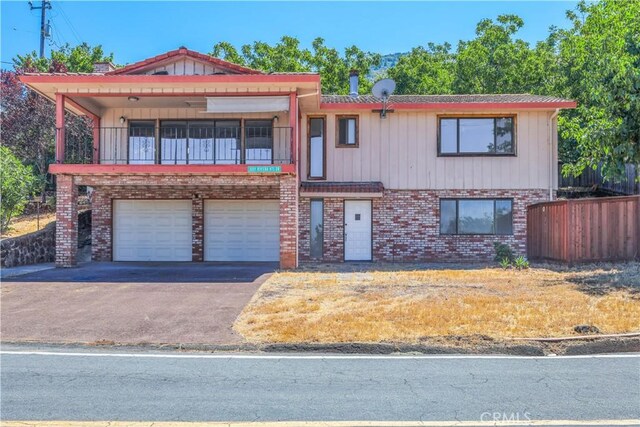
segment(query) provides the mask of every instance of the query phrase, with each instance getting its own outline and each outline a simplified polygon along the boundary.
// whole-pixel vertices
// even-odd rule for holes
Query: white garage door
[[[206,200],[204,208],[204,260],[209,261],[279,261],[279,202],[275,200]]]
[[[192,261],[192,204],[191,200],[114,200],[113,243],[113,261]]]

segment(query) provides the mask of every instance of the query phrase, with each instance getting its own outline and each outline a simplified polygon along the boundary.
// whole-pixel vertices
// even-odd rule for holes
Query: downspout
[[[554,173],[554,169],[557,169],[557,165],[554,165],[553,146],[553,121],[557,116],[561,110],[558,107],[550,117],[549,122],[549,131],[548,135],[549,151],[549,201],[553,201],[553,189],[554,183],[553,179]]]

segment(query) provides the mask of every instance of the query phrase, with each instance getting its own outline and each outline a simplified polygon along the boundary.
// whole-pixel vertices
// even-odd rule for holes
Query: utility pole
[[[49,0],[41,0],[41,6],[34,7],[32,2],[29,0],[29,5],[31,10],[41,9],[41,15],[40,38],[40,57],[44,59],[44,39],[48,36],[48,32],[46,20],[46,10],[52,8],[51,1]]]

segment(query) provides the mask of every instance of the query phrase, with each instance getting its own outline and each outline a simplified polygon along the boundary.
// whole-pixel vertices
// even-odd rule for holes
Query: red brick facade
[[[59,267],[70,267],[76,265],[77,260],[78,230],[78,214],[77,207],[78,189],[74,182],[74,177],[69,175],[58,175],[56,180],[57,184],[56,203],[57,208],[56,213],[56,251],[55,264]]]
[[[490,261],[494,255],[493,243],[497,241],[508,244],[517,254],[526,254],[526,206],[530,204],[548,199],[548,191],[541,190],[386,190],[382,198],[373,198],[373,261],[398,262],[431,261]],[[441,235],[439,230],[440,198],[513,198],[513,235]],[[324,256],[322,261],[335,262],[343,261],[343,233],[344,199],[324,198]],[[310,259],[309,213],[310,205],[310,198],[300,198],[299,260],[303,262],[316,261]]]
[[[96,261],[112,261],[112,200],[117,199],[192,199],[192,261],[202,261],[204,248],[204,199],[280,199],[280,233],[281,237],[280,262],[282,268],[294,268],[297,264],[297,224],[298,220],[297,189],[297,181],[295,177],[286,175],[276,176],[263,175],[247,176],[95,176],[76,176],[74,185],[62,175],[58,177],[58,213],[63,219],[70,215],[71,198],[77,197],[77,185],[87,185],[93,187],[92,206],[92,259]],[[68,222],[68,227],[60,227],[58,249],[59,265],[70,266],[75,265],[75,251],[67,248],[66,242],[73,240],[74,223],[77,234],[77,222]]]

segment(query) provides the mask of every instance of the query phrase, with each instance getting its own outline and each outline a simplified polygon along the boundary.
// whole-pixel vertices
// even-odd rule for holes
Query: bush
[[[523,256],[520,256],[515,259],[514,265],[516,269],[520,270],[525,269],[529,269],[530,265],[527,259]]]
[[[498,242],[494,242],[494,247],[496,254],[494,260],[501,263],[505,260],[505,257],[510,263],[514,261],[514,256],[513,252],[509,246],[503,243]]]
[[[22,213],[29,197],[33,194],[36,179],[31,168],[23,165],[11,151],[6,147],[2,146],[0,150],[0,228],[3,232],[7,229],[12,218]]]

